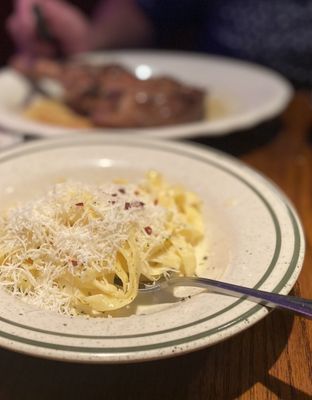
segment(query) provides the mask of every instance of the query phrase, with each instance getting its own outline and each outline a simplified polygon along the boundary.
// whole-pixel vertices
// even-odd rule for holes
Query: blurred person
[[[63,53],[68,54],[99,49],[146,46],[166,46],[181,43],[181,47],[214,54],[220,54],[261,63],[277,70],[299,85],[311,85],[312,81],[311,71],[312,67],[312,2],[305,0],[135,0],[98,0],[89,16],[72,2],[61,0],[16,0],[14,12],[9,18],[7,26],[19,49],[25,53],[33,55],[54,55],[56,50],[53,45],[39,39],[33,12],[33,4],[39,5],[51,31],[62,48]]]
[[[33,10],[35,5],[39,6],[50,31],[59,43],[64,54],[72,54],[90,50],[142,45],[151,43],[151,36],[152,28],[144,13],[137,4],[135,0],[106,0],[98,1],[89,17],[78,7],[72,3],[61,0],[16,0],[14,12],[7,21],[7,27],[17,45],[18,49],[24,53],[32,55],[53,55],[56,51],[51,44],[39,38],[36,24],[36,20]]]

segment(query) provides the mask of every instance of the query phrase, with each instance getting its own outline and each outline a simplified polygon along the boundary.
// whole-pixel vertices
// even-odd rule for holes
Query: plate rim
[[[302,266],[304,254],[305,244],[302,227],[298,216],[293,206],[277,186],[264,176],[240,161],[219,151],[207,147],[203,145],[171,142],[155,140],[152,142],[147,139],[144,141],[136,136],[131,138],[126,136],[136,146],[143,143],[150,148],[153,143],[160,145],[160,150],[166,150],[172,152],[177,148],[184,150],[185,153],[194,151],[201,153],[209,159],[209,154],[218,154],[221,165],[226,161],[244,171],[261,179],[267,188],[274,191],[280,201],[286,206],[294,227],[296,227],[299,240],[299,244],[297,250],[297,258],[296,266],[292,266],[292,260],[289,264],[287,270],[273,291],[277,290],[280,293],[288,293],[295,282],[300,272]],[[87,362],[114,363],[140,361],[166,357],[172,355],[185,353],[208,345],[212,345],[223,339],[233,335],[235,332],[230,332],[222,338],[211,343],[202,343],[201,345],[195,341],[189,339],[189,337],[178,339],[192,345],[190,347],[177,349],[172,353],[172,345],[166,354],[153,354],[153,349],[148,355],[140,354],[150,351],[146,350],[133,351],[134,356],[123,357],[124,353],[130,353],[129,348],[120,353],[119,347],[113,352],[103,354],[98,352],[93,354],[94,359],[80,348],[81,354],[76,352],[74,357],[67,356],[68,361]],[[39,151],[43,149],[50,150],[52,145],[58,143],[62,148],[66,140],[51,139],[36,143],[29,143],[18,146],[14,149],[3,151],[0,155],[0,163],[11,157],[18,157],[27,153],[27,149],[31,154],[35,150]],[[233,323],[236,333],[245,329],[260,319],[268,313],[268,310],[262,306],[256,305],[251,307],[245,314],[249,314],[248,324],[244,323],[245,317],[239,322]],[[88,136],[88,140],[84,137],[66,138],[69,145],[75,144],[80,145],[91,140],[91,145],[99,140],[103,144],[109,142],[113,145],[124,143],[119,141],[123,135],[117,137],[113,134],[110,138],[97,135]],[[37,352],[28,348],[24,348],[22,343],[19,349],[8,346],[12,350],[19,351],[38,356],[62,360],[66,360],[64,357],[65,350],[59,350],[62,354],[60,355],[56,349],[54,354],[46,354],[45,350]],[[158,350],[164,347],[158,345],[154,352]],[[203,341],[208,335],[203,335]],[[293,258],[295,253],[295,242],[294,247]],[[243,318],[241,316],[235,320]],[[111,358],[106,355],[110,354]],[[176,342],[175,338],[172,342]]]

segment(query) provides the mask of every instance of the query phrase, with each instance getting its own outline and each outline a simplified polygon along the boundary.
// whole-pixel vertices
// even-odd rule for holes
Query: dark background
[[[8,16],[9,16],[13,9],[13,0],[3,0],[1,1],[0,12],[0,63],[1,65],[5,64],[8,58],[12,53],[14,48],[14,45],[10,39],[5,27],[5,22]]]

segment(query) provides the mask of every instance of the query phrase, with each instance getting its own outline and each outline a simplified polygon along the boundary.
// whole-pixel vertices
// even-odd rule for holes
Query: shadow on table
[[[277,398],[281,399],[290,400],[311,400],[311,395],[304,392],[298,389],[295,389],[286,383],[275,377],[269,374],[268,375],[266,379],[265,386],[265,387],[277,396]],[[281,392],[286,393],[284,392],[289,393],[286,398],[281,396]]]
[[[0,350],[0,398],[4,400],[37,399],[44,400],[95,399],[150,400],[156,399],[169,400],[174,399],[181,400],[186,399],[199,400],[236,399],[256,383],[261,382],[272,392],[284,400],[299,399],[309,399],[307,395],[269,375],[269,370],[279,357],[287,343],[292,328],[293,316],[278,311],[274,312],[251,328],[232,338],[212,347],[186,355],[170,359],[130,365],[84,365],[64,363],[28,357],[4,350]]]
[[[309,146],[312,146],[312,126],[311,126],[308,132],[307,139],[307,143],[308,141]]]
[[[237,156],[245,154],[257,148],[265,145],[275,138],[275,137],[281,129],[282,125],[281,118],[276,118],[264,122],[250,129],[233,132],[233,133],[221,136],[206,136],[197,137],[187,140],[187,142],[196,143],[206,145],[228,153]]]
[[[282,119],[279,117],[266,121],[252,128],[243,130],[239,130],[229,134],[216,136],[200,136],[182,140],[188,143],[195,143],[212,147],[219,150],[226,152],[235,156],[240,156],[258,147],[260,147],[270,142],[278,133],[281,129],[282,125]],[[37,135],[33,135],[28,133],[24,133],[24,139],[26,142],[40,139]]]

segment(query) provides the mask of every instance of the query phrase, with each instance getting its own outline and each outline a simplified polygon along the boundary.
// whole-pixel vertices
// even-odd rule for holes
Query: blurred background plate
[[[291,85],[279,74],[268,69],[256,65],[227,58],[192,54],[181,52],[129,51],[93,53],[84,55],[79,58],[91,64],[119,63],[128,67],[140,78],[145,79],[154,76],[166,74],[190,84],[203,88],[207,91],[207,119],[198,122],[164,127],[125,129],[99,128],[93,130],[108,133],[121,132],[141,133],[147,136],[162,138],[172,138],[225,135],[237,130],[250,128],[267,119],[275,117],[286,107],[292,95]],[[21,107],[27,96],[29,88],[27,81],[10,69],[3,69],[0,73],[0,124],[11,132],[24,133],[48,137],[68,133],[74,133],[78,130],[55,126],[48,125],[29,120],[22,116]]]
[[[6,149],[19,143],[23,141],[23,137],[20,135],[14,135],[14,136],[1,130],[1,127],[0,130],[0,151]]]

